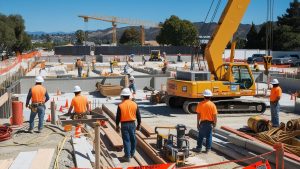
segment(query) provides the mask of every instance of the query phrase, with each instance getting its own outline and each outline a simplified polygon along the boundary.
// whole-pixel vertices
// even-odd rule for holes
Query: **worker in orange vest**
[[[273,89],[272,87],[270,95],[270,100],[271,118],[272,126],[275,127],[279,127],[279,116],[280,106],[279,101],[281,97],[282,93],[282,89],[279,86],[279,81],[277,79],[273,79],[271,82],[271,84],[273,85]]]
[[[198,103],[196,110],[197,114],[197,127],[199,131],[198,136],[197,142],[197,146],[194,151],[197,152],[201,152],[203,140],[204,136],[206,139],[206,151],[204,152],[208,153],[211,149],[212,141],[212,131],[215,126],[216,126],[217,122],[217,113],[218,115],[217,109],[215,105],[211,100],[211,99],[213,95],[211,91],[207,89],[203,92],[204,99],[202,102]]]
[[[138,106],[134,101],[130,100],[131,92],[129,88],[124,88],[121,93],[122,102],[119,105],[117,110],[116,121],[116,131],[120,133],[120,129],[119,124],[121,121],[121,129],[124,148],[124,152],[125,154],[123,158],[123,161],[128,162],[130,162],[130,157],[131,159],[134,155],[136,148],[136,141],[135,130],[140,130],[141,120],[141,118]],[[137,121],[137,125],[136,127],[135,121]]]
[[[72,99],[71,104],[68,111],[68,114],[72,116],[70,117],[73,119],[79,119],[86,118],[86,116],[88,113],[89,107],[87,97],[81,95],[81,90],[80,86],[74,86],[74,90],[73,91],[75,95],[76,96]],[[74,109],[74,113],[72,113],[73,107]]]
[[[45,114],[45,108],[46,110],[45,103],[49,100],[49,96],[45,87],[41,86],[44,81],[43,77],[39,76],[38,75],[35,79],[35,86],[34,86],[30,89],[29,90],[26,101],[26,107],[31,109],[29,124],[29,128],[28,132],[31,133],[33,133],[34,124],[34,120],[36,116],[37,113],[38,115],[39,120],[38,127],[38,131],[36,132],[40,133],[42,131],[44,118]],[[29,105],[30,99],[32,103]]]
[[[83,65],[84,67],[83,63],[80,58],[78,58],[77,57],[76,66],[78,70],[78,77],[81,77],[82,75]]]

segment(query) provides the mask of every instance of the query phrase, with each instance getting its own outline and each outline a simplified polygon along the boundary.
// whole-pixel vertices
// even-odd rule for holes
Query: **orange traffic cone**
[[[68,103],[68,99],[66,99],[65,107],[68,108],[69,107]]]
[[[59,111],[62,112],[63,112],[63,107],[61,105]]]
[[[81,125],[80,124],[76,126],[75,131],[75,138],[80,138],[81,132]]]
[[[46,121],[49,122],[51,121],[51,116],[52,115],[48,114],[48,117]]]

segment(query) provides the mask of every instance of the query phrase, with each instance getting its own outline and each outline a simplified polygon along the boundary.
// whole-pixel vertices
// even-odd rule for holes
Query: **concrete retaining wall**
[[[282,88],[283,92],[288,93],[299,91],[300,91],[300,81],[299,79],[295,79],[285,78],[275,77],[279,80],[281,88]]]
[[[95,86],[97,82],[101,82],[106,84],[108,83],[118,85],[124,85],[124,79],[123,81],[124,76],[118,76],[116,77],[101,77],[79,78],[73,78],[45,79],[44,85],[49,93],[56,93],[57,89],[59,89],[63,92],[73,92],[73,88],[75,85],[79,85],[82,89],[84,91],[89,91],[87,92],[95,91],[96,87]],[[145,86],[150,86],[158,90],[160,90],[162,84],[166,84],[168,76],[135,76],[135,80],[136,84],[138,90],[142,90]],[[25,77],[21,79],[21,94],[28,93],[28,91],[34,84],[35,77]]]
[[[91,53],[91,47],[89,46],[59,46],[54,48],[55,54],[56,55],[90,55]]]
[[[137,55],[146,54],[146,55],[150,54],[151,50],[159,50],[162,52],[161,53],[165,52],[168,54],[179,54],[177,53],[186,54],[191,54],[191,47],[185,46],[97,46],[99,47],[95,47],[95,53],[93,54],[98,55],[102,54],[105,55],[126,55],[135,54]]]

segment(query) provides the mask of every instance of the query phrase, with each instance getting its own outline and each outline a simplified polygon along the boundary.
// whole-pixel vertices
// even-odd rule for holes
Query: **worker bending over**
[[[205,90],[203,94],[205,100],[199,103],[198,104],[196,109],[197,115],[197,127],[199,131],[198,136],[197,143],[197,147],[195,148],[195,152],[201,152],[202,148],[203,139],[205,136],[206,140],[206,151],[204,152],[208,153],[211,149],[212,143],[212,129],[216,126],[217,122],[217,113],[218,115],[217,109],[215,105],[211,100],[211,98],[213,95],[211,91],[207,89],[208,90]]]
[[[271,88],[270,99],[271,117],[272,126],[275,127],[279,127],[279,116],[280,106],[279,101],[281,97],[282,93],[282,89],[279,86],[279,81],[277,79],[273,79],[271,83],[273,86],[272,90]]]
[[[89,106],[88,103],[87,97],[81,95],[81,90],[80,86],[74,86],[74,91],[75,97],[72,99],[70,107],[68,111],[68,114],[72,116],[70,117],[73,119],[79,119],[86,118],[86,116],[88,113]],[[74,113],[72,113],[73,107],[74,109]]]
[[[130,162],[130,158],[134,156],[136,148],[136,141],[135,130],[140,130],[141,120],[141,118],[138,106],[134,101],[130,100],[131,92],[129,88],[124,88],[121,93],[122,102],[119,105],[117,110],[116,121],[116,131],[120,133],[120,129],[119,124],[121,121],[121,129],[125,156],[124,154],[123,160],[126,162]],[[137,127],[135,124],[136,119],[137,121]]]
[[[45,114],[45,108],[46,110],[45,103],[49,100],[49,96],[45,87],[42,86],[42,84],[44,81],[44,80],[41,76],[37,76],[35,80],[35,86],[34,86],[30,89],[29,90],[26,101],[26,107],[29,107],[31,110],[29,124],[29,128],[28,132],[31,133],[33,133],[34,124],[34,120],[36,116],[37,113],[38,115],[39,120],[38,127],[38,131],[36,132],[40,133],[42,131],[44,118]],[[30,100],[32,101],[31,105],[29,105]]]

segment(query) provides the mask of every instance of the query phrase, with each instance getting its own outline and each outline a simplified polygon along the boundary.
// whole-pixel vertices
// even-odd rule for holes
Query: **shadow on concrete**
[[[88,95],[91,95],[96,98],[106,98],[106,96],[100,95],[102,94],[98,91],[93,91],[88,93],[90,94]]]
[[[147,106],[139,105],[140,111],[143,112],[147,112],[157,115],[167,116],[172,117],[176,117],[171,114],[187,114],[181,109],[183,108],[177,108],[179,109],[174,108],[170,108],[165,105],[153,106],[149,107]]]

